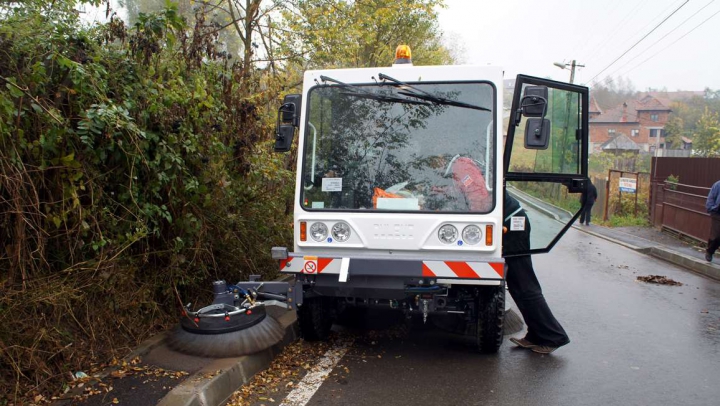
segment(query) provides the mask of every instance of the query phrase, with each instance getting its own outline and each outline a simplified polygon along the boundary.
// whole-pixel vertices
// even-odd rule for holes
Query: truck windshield
[[[303,160],[301,203],[306,210],[375,210],[380,211],[469,212],[488,213],[494,206],[495,195],[493,189],[495,161],[494,150],[496,136],[494,123],[495,87],[488,82],[455,82],[451,83],[413,83],[412,88],[428,94],[422,97],[413,97],[421,94],[397,85],[382,84],[356,85],[326,85],[313,87],[308,94]],[[483,107],[469,108],[462,105]]]

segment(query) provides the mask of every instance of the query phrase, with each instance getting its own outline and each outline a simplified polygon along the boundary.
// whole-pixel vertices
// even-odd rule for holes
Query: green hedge
[[[141,15],[137,25],[129,29],[116,17],[109,24],[83,29],[70,9],[43,10],[30,4],[0,16],[0,180],[0,283],[3,293],[0,299],[0,390],[9,400],[21,395],[59,390],[69,371],[82,370],[115,354],[122,355],[129,346],[174,322],[178,301],[197,302],[207,295],[208,281],[219,277],[237,281],[253,273],[274,277],[275,267],[269,256],[270,246],[291,244],[292,231],[289,204],[293,190],[292,156],[272,154],[270,141],[282,83],[263,71],[247,72],[229,55],[218,48],[214,29],[200,16],[190,28],[172,7],[159,15]]]

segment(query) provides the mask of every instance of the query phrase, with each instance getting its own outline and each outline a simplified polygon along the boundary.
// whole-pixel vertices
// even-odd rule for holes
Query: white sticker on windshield
[[[510,230],[513,231],[524,231],[525,229],[525,217],[523,216],[513,216],[515,217],[511,217],[511,225]]]
[[[321,190],[324,192],[337,192],[342,191],[342,178],[323,178],[322,183]]]
[[[311,205],[311,208],[316,209],[323,209],[324,207],[324,202],[322,201],[313,201]]]

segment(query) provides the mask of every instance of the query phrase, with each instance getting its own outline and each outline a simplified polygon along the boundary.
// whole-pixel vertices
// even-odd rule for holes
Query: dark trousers
[[[582,211],[580,217],[580,224],[584,223],[589,225],[591,221],[591,213],[594,202],[586,206]]]
[[[552,313],[545,299],[539,282],[535,274],[530,256],[506,257],[507,270],[506,281],[510,294],[517,305],[527,326],[527,334],[525,338],[534,344],[558,347],[566,344],[570,341],[565,331]],[[526,217],[526,224],[525,231],[509,231],[503,236],[504,252],[508,254],[528,250],[530,245],[530,224]]]
[[[711,226],[710,237],[708,241],[708,247],[707,252],[712,256],[715,252],[720,246],[720,213],[711,213]]]

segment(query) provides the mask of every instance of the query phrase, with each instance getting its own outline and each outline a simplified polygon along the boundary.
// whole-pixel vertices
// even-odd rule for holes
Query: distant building
[[[590,96],[589,115],[589,119],[591,120],[597,117],[602,114],[602,110],[599,106],[595,98],[596,97]]]
[[[603,152],[607,152],[617,154],[630,152],[631,153],[638,154],[640,151],[640,147],[633,141],[623,134],[620,134],[612,138],[607,141],[600,146],[600,150]]]
[[[638,147],[638,151],[652,153],[657,149],[665,149],[665,137],[664,128],[671,112],[670,103],[659,99],[647,93],[638,100],[629,100],[616,107],[603,112],[592,97],[589,108],[590,112],[590,153],[601,152],[608,142],[622,135]],[[629,144],[622,139],[622,144],[627,146]]]
[[[692,140],[682,137],[682,146],[674,146],[672,151],[667,151],[665,139],[665,126],[672,111],[671,106],[673,102],[687,100],[694,97],[705,97],[705,91],[677,91],[673,92],[661,91],[639,93],[637,99],[624,101],[621,105],[604,111],[600,108],[595,98],[591,95],[589,104],[590,134],[590,153],[612,150],[611,145],[620,145],[626,147],[631,147],[625,139],[618,139],[616,143],[608,142],[622,135],[637,146],[640,153],[649,153],[660,156],[688,156],[692,148]],[[613,151],[619,152],[622,148]]]

